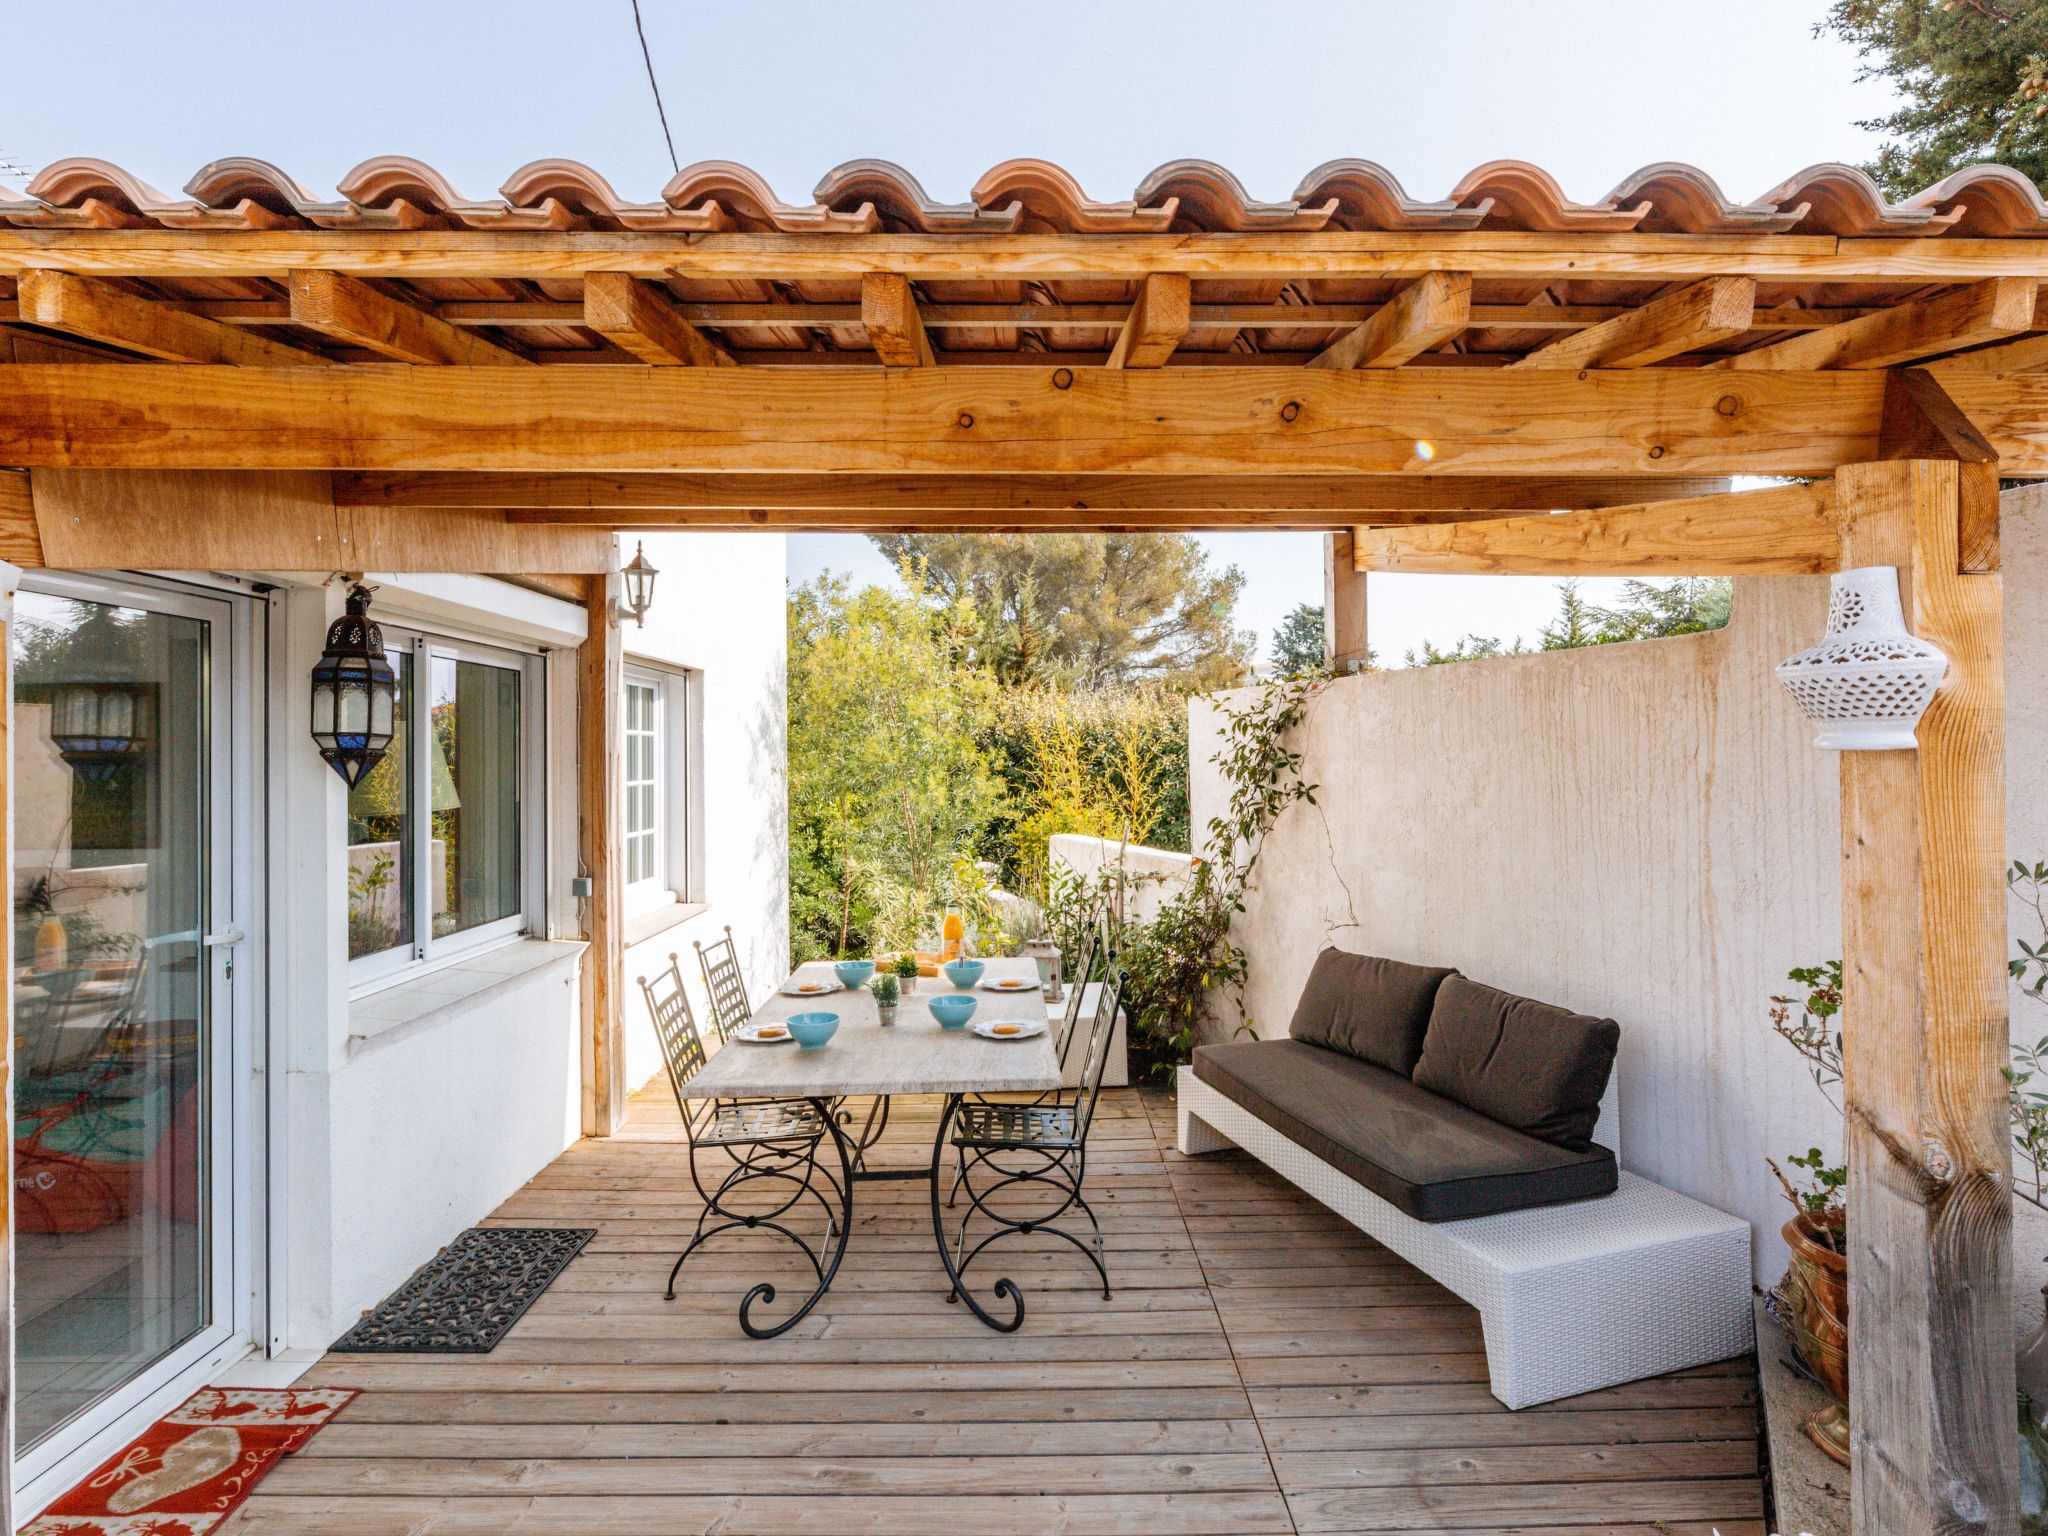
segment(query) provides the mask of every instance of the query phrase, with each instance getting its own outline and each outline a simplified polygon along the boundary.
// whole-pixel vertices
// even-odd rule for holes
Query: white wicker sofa
[[[1748,1224],[1618,1168],[1618,1099],[1611,1067],[1617,1028],[1459,981],[1464,1001],[1507,1007],[1507,1043],[1487,1046],[1480,1054],[1512,1058],[1517,1021],[1525,1043],[1535,1028],[1571,1019],[1608,1030],[1605,1065],[1578,1063],[1572,1084],[1582,1100],[1568,1129],[1591,1132],[1530,1146],[1521,1166],[1522,1131],[1482,1121],[1474,1109],[1400,1076],[1403,1055],[1414,1077],[1487,1104],[1485,1085],[1461,1084],[1400,1036],[1449,1036],[1444,1007],[1416,1016],[1435,987],[1420,969],[1327,950],[1303,997],[1290,1040],[1204,1048],[1178,1079],[1178,1148],[1189,1156],[1240,1147],[1476,1307],[1481,1314],[1492,1394],[1514,1409],[1746,1353],[1753,1347]],[[1497,1112],[1528,1116],[1531,1095],[1546,1092],[1543,1062],[1526,1056],[1511,1066],[1523,1100]],[[1439,1178],[1432,1162],[1454,1165]]]

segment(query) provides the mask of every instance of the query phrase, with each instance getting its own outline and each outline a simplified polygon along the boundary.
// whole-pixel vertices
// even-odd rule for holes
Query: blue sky
[[[797,202],[832,165],[861,156],[898,160],[936,197],[957,200],[988,166],[1017,154],[1054,158],[1098,197],[1123,197],[1157,163],[1197,155],[1229,165],[1256,196],[1283,197],[1321,160],[1358,155],[1386,163],[1416,196],[1441,196],[1473,165],[1502,156],[1538,161],[1575,197],[1596,198],[1642,163],[1673,158],[1702,164],[1734,198],[1754,197],[1813,161],[1866,158],[1873,139],[1854,124],[1887,108],[1883,86],[1857,83],[1854,54],[1811,32],[1824,0],[1436,0],[1432,2],[1033,0],[1032,4],[641,0],[680,159],[740,159]],[[66,155],[101,155],[170,190],[211,159],[239,153],[271,159],[318,192],[373,153],[411,153],[441,168],[460,189],[486,194],[523,162],[552,155],[586,160],[628,196],[651,197],[671,173],[625,0],[291,3],[83,0],[75,5],[9,7],[0,158],[35,167]],[[1426,636],[1447,641],[1466,631],[1532,637],[1553,606],[1550,584],[1527,579],[1375,577],[1371,639],[1386,661]],[[1259,533],[1209,541],[1249,577],[1244,620],[1263,634],[1297,601],[1320,601],[1319,545],[1313,536]],[[793,579],[826,566],[882,574],[863,539],[793,540]]]

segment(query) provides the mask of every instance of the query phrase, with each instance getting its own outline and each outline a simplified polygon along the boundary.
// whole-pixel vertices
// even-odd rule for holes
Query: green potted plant
[[[884,973],[873,978],[869,984],[869,990],[877,1005],[880,1024],[884,1027],[894,1026],[900,992],[898,977],[892,973]]]
[[[907,952],[898,956],[891,964],[890,969],[895,979],[899,980],[901,993],[906,994],[913,993],[916,989],[916,983],[919,973],[919,963],[916,954]]]

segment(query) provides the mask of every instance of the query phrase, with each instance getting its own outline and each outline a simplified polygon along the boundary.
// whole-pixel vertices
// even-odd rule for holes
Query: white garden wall
[[[1282,1035],[1310,963],[1324,944],[1459,968],[1475,979],[1622,1022],[1623,1165],[1748,1219],[1757,1231],[1757,1277],[1772,1282],[1784,1269],[1777,1231],[1787,1215],[1762,1158],[1815,1145],[1838,1147],[1840,1126],[1766,1018],[1788,968],[1839,954],[1837,757],[1811,747],[1811,732],[1770,675],[1774,664],[1820,635],[1827,587],[1819,577],[1739,580],[1728,630],[1684,638],[1362,675],[1332,682],[1312,703],[1301,737],[1320,804],[1291,809],[1268,841],[1256,890],[1235,932],[1252,961],[1247,1007],[1262,1036]],[[2048,706],[2027,679],[2048,650],[2048,496],[2029,490],[2005,498],[2011,849],[2048,859]],[[1194,825],[1219,810],[1214,703],[1198,700],[1191,711]],[[2021,1291],[2038,1287],[2048,1236],[2021,1222]],[[2048,1008],[2016,1003],[2016,1034],[2048,1034]]]

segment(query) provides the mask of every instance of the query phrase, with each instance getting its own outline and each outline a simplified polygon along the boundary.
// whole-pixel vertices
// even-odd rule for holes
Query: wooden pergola
[[[0,542],[0,556],[26,566],[254,569],[448,569],[510,573],[610,610],[613,529],[1315,528],[1329,533],[1331,620],[1339,659],[1363,654],[1364,571],[1814,574],[1869,563],[1898,567],[1911,625],[1952,659],[1915,750],[1842,755],[1843,932],[1851,1033],[1848,1094],[1856,1528],[1873,1535],[2016,1529],[2010,1270],[1998,479],[2048,473],[2048,210],[2014,173],[1979,167],[1898,206],[1849,167],[1814,167],[1754,204],[1734,204],[1690,167],[1649,166],[1598,204],[1574,204],[1536,167],[1483,166],[1441,202],[1417,202],[1365,161],[1321,166],[1289,202],[1256,203],[1216,166],[1165,166],[1123,203],[1090,202],[1059,168],[1022,160],[991,170],[965,205],[936,205],[897,167],[859,161],[831,174],[810,206],[785,205],[742,167],[690,166],[651,204],[625,204],[587,167],[543,161],[477,202],[413,161],[371,161],[322,202],[260,162],[218,162],[174,199],[96,161],[47,170],[23,202],[0,202],[0,466]],[[618,1116],[616,774],[586,774],[583,852],[592,875],[591,1130]],[[582,671],[584,761],[601,766],[616,749],[617,625],[597,622]],[[1728,494],[1730,475],[1796,477],[1806,484]]]

